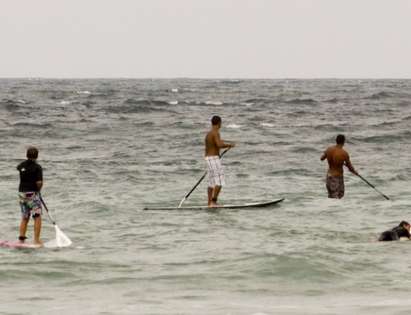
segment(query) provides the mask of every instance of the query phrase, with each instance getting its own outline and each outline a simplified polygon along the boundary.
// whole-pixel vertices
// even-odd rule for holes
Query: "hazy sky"
[[[411,0],[0,0],[0,77],[193,77],[280,78],[358,77],[365,78],[411,78]]]

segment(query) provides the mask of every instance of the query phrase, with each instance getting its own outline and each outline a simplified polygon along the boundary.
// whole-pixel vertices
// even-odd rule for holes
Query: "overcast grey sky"
[[[294,78],[346,77],[361,78],[411,78],[411,0],[9,0],[0,0],[0,77],[165,77]]]

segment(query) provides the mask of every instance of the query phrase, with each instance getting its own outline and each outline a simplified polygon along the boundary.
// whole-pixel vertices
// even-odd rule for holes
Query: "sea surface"
[[[154,315],[201,314],[207,315],[330,314],[409,314],[411,307],[411,241],[376,243],[379,233],[395,226],[402,220],[411,220],[411,80],[201,80],[181,79],[159,80],[108,80],[0,79],[0,239],[16,239],[20,216],[17,198],[18,174],[15,166],[24,159],[27,146],[34,145],[40,149],[39,161],[44,170],[43,196],[60,229],[74,241],[70,248],[29,250],[0,249],[0,315],[34,314],[150,314]],[[238,145],[224,156],[226,184],[221,193],[220,203],[238,203],[286,198],[282,204],[265,209],[211,210],[144,211],[143,207],[176,206],[204,173],[204,138],[214,114],[222,116],[221,137]],[[343,200],[328,200],[324,182],[327,166],[319,157],[340,132],[347,136],[346,147],[355,168],[379,190],[390,197],[390,202],[354,175],[346,172],[346,194]],[[183,206],[206,205],[206,179],[185,202]],[[44,214],[42,236],[45,241],[55,238],[53,226]],[[31,223],[27,235],[33,236]]]

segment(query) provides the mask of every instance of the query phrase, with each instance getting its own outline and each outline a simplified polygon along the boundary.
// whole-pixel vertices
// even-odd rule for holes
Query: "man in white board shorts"
[[[208,174],[208,206],[213,207],[217,206],[217,199],[222,187],[225,184],[224,179],[224,171],[221,163],[220,154],[220,148],[231,148],[236,145],[233,143],[225,143],[220,137],[219,131],[221,127],[222,119],[218,116],[213,116],[211,120],[212,125],[211,129],[207,134],[205,138],[205,159],[207,164]]]

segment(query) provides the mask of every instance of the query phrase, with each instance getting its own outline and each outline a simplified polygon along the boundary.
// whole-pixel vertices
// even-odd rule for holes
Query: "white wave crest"
[[[250,102],[244,102],[240,104],[248,107],[250,107],[254,105],[254,103]]]
[[[205,104],[210,105],[216,105],[220,106],[218,105],[223,105],[223,102],[219,101],[206,101]]]
[[[238,129],[242,127],[241,125],[234,124],[230,124],[226,127],[232,129]]]

